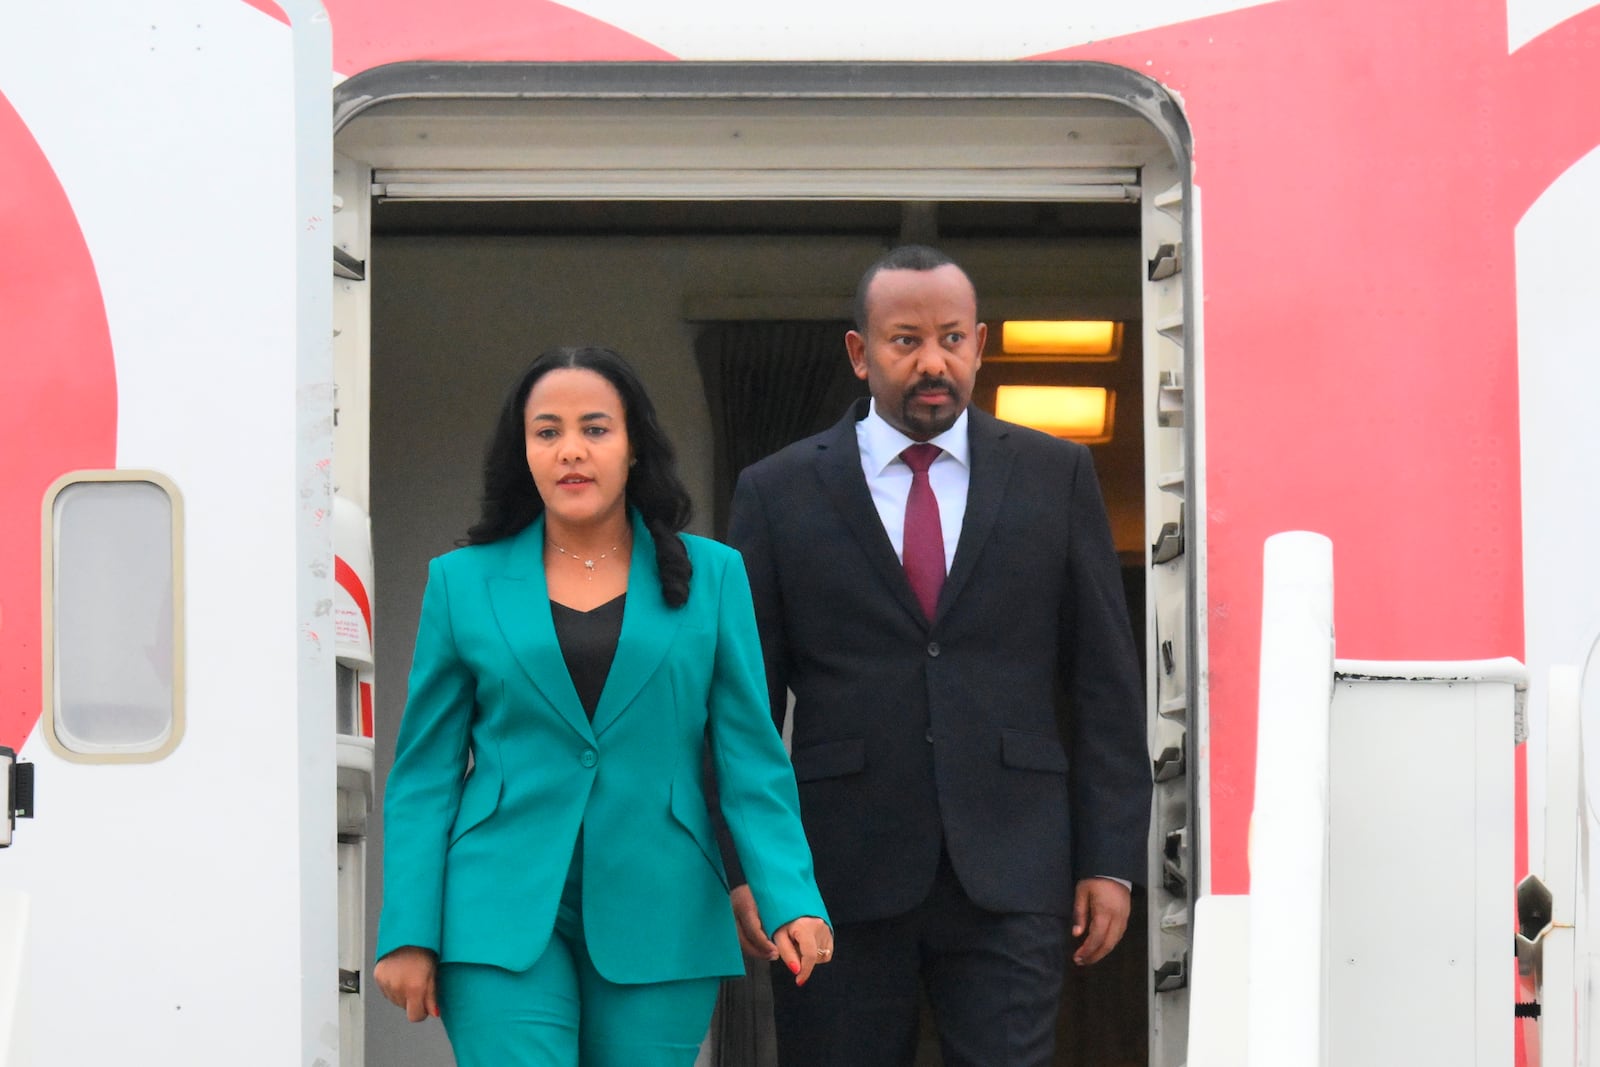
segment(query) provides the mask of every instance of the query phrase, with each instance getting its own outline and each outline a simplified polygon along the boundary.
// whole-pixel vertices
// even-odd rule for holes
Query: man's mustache
[[[927,378],[922,380],[906,392],[905,396],[909,398],[933,392],[946,392],[954,396],[956,395],[954,384],[946,378]]]

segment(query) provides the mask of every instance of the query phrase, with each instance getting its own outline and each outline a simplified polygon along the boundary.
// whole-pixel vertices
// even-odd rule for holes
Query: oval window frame
[[[48,747],[65,761],[86,764],[154,763],[164,759],[177,749],[186,732],[186,666],[185,645],[184,504],[182,495],[172,478],[150,469],[87,469],[67,472],[50,484],[42,499],[41,576],[41,726]],[[76,485],[119,484],[145,482],[161,490],[167,496],[171,519],[172,643],[172,714],[169,728],[158,742],[147,747],[112,745],[87,749],[72,746],[59,730],[56,676],[57,644],[56,621],[56,502],[62,492]]]

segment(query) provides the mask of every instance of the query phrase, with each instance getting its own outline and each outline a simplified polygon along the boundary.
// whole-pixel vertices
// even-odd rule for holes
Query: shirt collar
[[[858,424],[858,442],[874,476],[880,474],[897,459],[903,450],[916,442],[891,425],[879,413],[874,399],[868,413]],[[965,467],[969,467],[968,413],[965,407],[950,428],[929,441]]]

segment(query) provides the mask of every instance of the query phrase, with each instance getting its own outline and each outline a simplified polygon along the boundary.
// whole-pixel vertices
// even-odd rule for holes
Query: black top
[[[559,644],[578,697],[588,717],[592,721],[614,657],[621,630],[626,593],[588,611],[582,611],[551,601],[552,617]]]

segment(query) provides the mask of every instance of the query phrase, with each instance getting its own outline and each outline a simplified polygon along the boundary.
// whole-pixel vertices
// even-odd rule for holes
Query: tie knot
[[[900,455],[902,459],[914,474],[922,474],[926,472],[937,457],[944,451],[937,446],[927,443],[918,443],[904,449]]]

